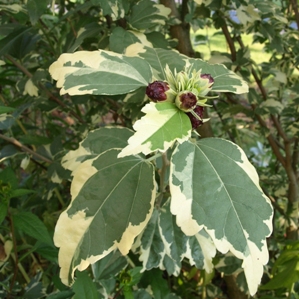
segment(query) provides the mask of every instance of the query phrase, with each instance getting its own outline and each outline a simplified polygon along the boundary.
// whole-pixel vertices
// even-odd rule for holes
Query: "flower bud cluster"
[[[212,88],[214,81],[213,77],[209,74],[202,74],[200,69],[198,72],[189,68],[178,73],[175,69],[172,73],[167,64],[165,69],[166,81],[155,81],[149,84],[146,89],[146,95],[154,102],[170,102],[175,104],[178,108],[186,113],[191,121],[192,127],[194,129],[203,124],[203,114],[204,106],[208,106],[206,103],[208,97],[207,95]]]

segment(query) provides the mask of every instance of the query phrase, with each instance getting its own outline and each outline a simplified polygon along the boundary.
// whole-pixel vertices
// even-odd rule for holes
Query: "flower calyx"
[[[204,123],[203,115],[204,107],[202,106],[197,105],[194,109],[187,113],[186,113],[190,120],[192,127],[192,129],[196,129],[201,125]]]
[[[151,101],[156,102],[174,102],[177,93],[173,90],[171,88],[168,82],[164,81],[154,81],[147,86],[146,90],[146,94]]]
[[[196,106],[197,102],[197,96],[193,93],[191,91],[185,90],[187,91],[183,91],[179,92],[177,96],[176,95],[175,103],[178,108],[183,111],[186,112],[192,111]]]

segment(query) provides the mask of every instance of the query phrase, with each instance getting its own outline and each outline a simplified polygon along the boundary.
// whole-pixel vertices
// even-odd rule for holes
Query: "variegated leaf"
[[[171,11],[171,9],[160,4],[156,4],[154,1],[148,0],[141,0],[136,3],[133,7],[128,21],[131,27],[137,30],[142,31],[149,29],[158,25],[164,25]]]
[[[136,236],[142,231],[151,217],[156,193],[156,184],[154,178],[154,166],[138,156],[121,158],[116,158],[120,150],[112,149],[104,152],[97,157],[83,162],[73,173],[74,178],[71,187],[72,203],[60,216],[55,229],[54,241],[56,246],[60,248],[59,253],[59,264],[61,268],[60,277],[65,284],[71,284],[76,269],[82,271],[117,248],[124,255],[128,253]]]
[[[92,159],[96,157],[100,154],[109,149],[116,148],[122,148],[126,146],[128,138],[133,135],[133,131],[123,127],[104,127],[89,132],[85,139],[79,143],[79,147],[75,150],[70,151],[63,157],[61,162],[63,167],[72,171],[76,170],[77,166],[78,168],[82,162],[88,159]]]
[[[151,220],[144,231],[140,243],[140,259],[143,263],[143,270],[149,270],[158,267],[162,270],[166,270],[169,275],[179,275],[181,268],[181,261],[185,258],[189,259],[190,264],[195,266],[200,269],[205,269],[209,274],[213,270],[212,259],[216,253],[216,249],[211,239],[206,232],[202,231],[195,235],[190,237],[185,235],[180,228],[176,225],[175,218],[170,212],[169,202],[159,210],[154,210]]]
[[[164,152],[176,141],[181,143],[189,138],[191,134],[191,123],[188,116],[182,111],[175,106],[175,104],[169,103],[155,103],[151,102],[144,106],[142,110],[145,114],[142,118],[135,123],[133,127],[136,132],[128,141],[129,145],[123,149],[119,155],[121,157],[142,153],[146,155],[158,150]]]
[[[61,88],[60,93],[63,94],[77,95],[86,94],[111,95],[124,94],[135,90],[143,86],[147,86],[152,77],[151,69],[146,61],[137,57],[128,57],[108,51],[101,50],[97,51],[79,51],[71,54],[67,53],[63,54],[50,66],[49,71],[53,79],[57,81],[57,87]]]
[[[171,159],[170,190],[172,195],[171,212],[177,216],[177,223],[187,235],[196,235],[203,227],[212,238],[218,250],[223,253],[230,251],[237,257],[243,260],[243,266],[251,295],[255,293],[263,273],[263,266],[268,262],[268,252],[265,238],[272,232],[272,218],[273,210],[269,200],[262,191],[259,185],[259,180],[255,169],[249,162],[244,152],[237,145],[219,138],[205,138],[196,143],[188,141],[178,145]]]
[[[138,56],[146,60],[151,66],[153,70],[153,74],[156,79],[165,80],[166,78],[164,69],[167,64],[172,72],[175,68],[178,72],[184,70],[185,67],[189,66],[197,71],[199,70],[203,73],[211,74],[214,80],[214,83],[211,91],[220,92],[230,92],[239,94],[248,92],[248,85],[244,80],[233,72],[229,70],[222,64],[210,64],[202,60],[189,58],[188,57],[177,52],[163,49],[158,49],[147,47],[139,43],[135,43],[127,48],[125,54],[128,56]]]

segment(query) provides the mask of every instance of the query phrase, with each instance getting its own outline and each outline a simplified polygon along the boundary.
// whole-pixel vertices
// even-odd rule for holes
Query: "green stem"
[[[160,157],[161,155],[162,157],[162,153],[158,152],[158,153],[152,156],[145,160],[148,162],[150,162]]]
[[[156,205],[159,209],[160,208],[162,200],[163,200],[165,189],[165,176],[167,169],[168,168],[170,164],[168,159],[167,156],[167,152],[166,152],[162,154],[162,167],[160,173],[160,193],[157,200]]]
[[[57,187],[54,189],[54,191],[62,207],[66,206],[65,205],[65,204],[61,195]]]
[[[201,270],[202,278],[203,279],[202,282],[202,294],[201,298],[204,299],[206,299],[206,288],[205,281],[206,283],[205,274],[206,276],[205,270]]]

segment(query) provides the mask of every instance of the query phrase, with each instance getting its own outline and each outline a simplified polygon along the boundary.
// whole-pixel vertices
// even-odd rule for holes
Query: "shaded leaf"
[[[18,197],[32,193],[36,192],[34,190],[24,189],[16,189],[12,191],[10,195],[12,197],[10,198],[17,197]]]
[[[95,284],[86,271],[81,272],[77,271],[76,274],[76,279],[72,287],[72,288],[75,293],[76,294],[72,297],[75,299],[99,299],[99,295]]]
[[[41,15],[45,12],[49,3],[49,0],[45,0],[41,1],[37,0],[28,0],[27,5],[28,12],[29,14],[30,20],[33,25],[36,24]]]
[[[156,4],[155,2],[148,0],[142,0],[133,5],[131,13],[128,22],[134,29],[142,31],[143,30],[149,29],[156,26],[160,24],[164,25],[171,11],[171,9],[160,4]]]
[[[117,274],[126,267],[128,263],[126,257],[122,256],[119,252],[120,251],[115,251],[106,256],[102,259],[93,264],[92,267],[93,273],[96,280],[107,279],[111,278]]]
[[[19,211],[18,213],[14,214],[13,215],[13,222],[16,228],[17,229],[22,231],[26,234],[34,238],[39,241],[52,246],[53,244],[52,238],[50,236],[46,227],[42,221],[35,215],[34,214],[29,212]]]
[[[4,106],[0,106],[0,114],[9,113],[14,111],[15,109],[15,108]]]

